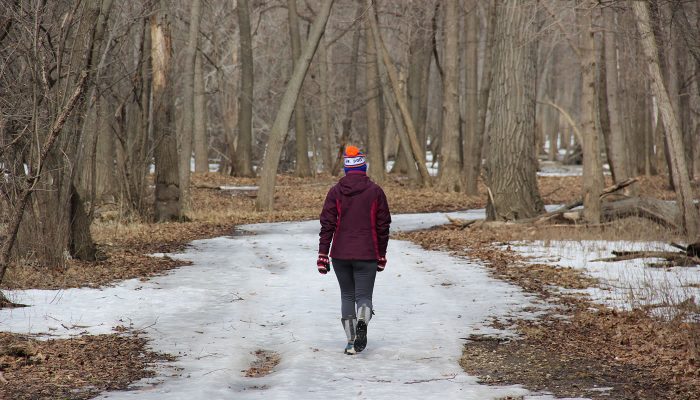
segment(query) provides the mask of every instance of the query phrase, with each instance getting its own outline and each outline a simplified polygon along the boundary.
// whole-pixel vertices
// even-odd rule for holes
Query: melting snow
[[[132,279],[103,289],[31,290],[9,292],[10,297],[31,307],[0,311],[0,330],[62,336],[90,333],[109,333],[117,324],[144,330],[155,350],[180,356],[176,362],[160,365],[158,377],[141,381],[130,391],[105,393],[99,398],[178,399],[204,398],[211,399],[322,399],[348,397],[366,399],[425,398],[430,399],[492,399],[507,396],[547,399],[551,396],[536,396],[517,386],[498,387],[479,385],[476,378],[465,374],[458,364],[464,338],[473,333],[499,333],[483,324],[490,317],[517,313],[534,302],[517,287],[489,277],[484,267],[442,253],[424,250],[407,242],[391,241],[386,271],[378,275],[374,296],[376,315],[369,327],[369,345],[364,352],[354,357],[342,354],[345,338],[339,319],[340,311],[339,288],[333,275],[320,276],[315,269],[318,221],[249,225],[241,228],[252,234],[195,241],[186,252],[170,256],[191,260],[194,264],[144,282]],[[279,352],[282,361],[269,376],[245,379],[241,371],[248,367],[257,348]],[[444,214],[395,215],[393,229],[415,229],[445,223]],[[483,210],[449,214],[460,219],[483,217]]]

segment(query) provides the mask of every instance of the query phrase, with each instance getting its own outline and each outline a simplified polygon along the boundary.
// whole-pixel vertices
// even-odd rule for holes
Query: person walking
[[[373,314],[372,297],[376,273],[383,271],[387,263],[386,256],[391,219],[387,198],[383,190],[367,176],[366,156],[356,146],[347,146],[344,153],[344,166],[345,176],[328,191],[320,216],[321,224],[317,265],[318,271],[322,274],[327,274],[331,268],[330,257],[341,290],[341,321],[347,337],[347,342],[344,353],[352,355],[365,349],[367,342],[367,332],[368,324]]]

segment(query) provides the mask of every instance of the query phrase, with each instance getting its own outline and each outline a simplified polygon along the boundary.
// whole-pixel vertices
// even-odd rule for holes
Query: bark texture
[[[168,14],[163,10],[151,17],[151,56],[153,79],[152,89],[153,103],[153,119],[155,178],[155,194],[154,213],[156,221],[161,222],[181,219],[182,213],[180,198],[181,194],[176,136],[174,126],[174,107],[173,84],[171,75],[172,43]],[[187,162],[189,167],[189,156]]]
[[[458,41],[459,37],[458,7],[457,0],[445,0],[443,8],[444,16],[444,35],[443,94],[443,111],[442,140],[440,166],[440,175],[438,185],[439,190],[451,192],[462,192],[462,187],[460,155],[462,148],[460,144],[459,113],[459,57],[458,53],[459,49]]]
[[[582,72],[581,115],[580,125],[581,129],[583,154],[583,165],[584,217],[587,222],[595,224],[600,222],[601,205],[600,194],[603,189],[603,178],[600,152],[599,133],[596,122],[597,115],[596,88],[596,72],[597,64],[595,48],[594,35],[592,28],[592,15],[594,4],[591,0],[579,1],[576,11],[576,20],[580,30],[579,53]]]
[[[252,129],[254,76],[252,43],[250,21],[250,14],[248,0],[238,0],[238,5],[237,9],[239,26],[240,38],[241,81],[239,97],[238,128],[238,139],[236,153],[237,166],[235,169],[236,175],[247,177],[254,176],[254,172],[252,166],[253,149],[252,142]]]
[[[183,114],[182,125],[177,136],[177,149],[179,152],[179,185],[180,191],[179,200],[181,209],[186,211],[189,207],[189,185],[191,166],[193,136],[195,116],[195,68],[197,47],[199,32],[199,28],[201,17],[201,0],[193,0],[190,4],[190,20],[187,46],[185,54],[185,61],[183,71]],[[161,7],[167,7],[167,3],[161,2]],[[169,54],[167,63],[171,63],[171,56]],[[171,69],[170,64],[166,68]],[[167,12],[167,8],[162,12]],[[154,46],[157,45],[154,40]],[[168,42],[172,39],[168,38]],[[169,43],[168,46],[173,46]]]
[[[198,53],[195,60],[194,105],[193,145],[194,149],[195,167],[195,172],[200,173],[209,172],[208,151],[207,118],[206,93],[202,55]]]
[[[477,137],[479,108],[478,77],[478,43],[479,21],[477,13],[477,1],[467,1],[468,8],[465,24],[465,49],[464,62],[465,66],[464,89],[464,115],[465,119],[463,135],[463,172],[465,188],[465,192],[470,195],[477,195],[478,172],[481,165],[481,151],[476,151],[476,147],[481,145],[481,140]]]
[[[536,100],[535,79],[536,45],[533,21],[535,17],[536,7],[535,3],[527,0],[496,1],[496,19],[494,43],[492,48],[493,72],[493,81],[498,84],[493,87],[489,102],[489,112],[488,135],[490,153],[487,158],[486,175],[489,192],[487,207],[487,220],[512,220],[533,217],[544,211],[543,203],[538,190],[536,181],[535,132],[535,110]]]

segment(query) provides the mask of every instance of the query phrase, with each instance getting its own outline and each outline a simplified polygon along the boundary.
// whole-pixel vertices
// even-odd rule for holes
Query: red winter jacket
[[[389,230],[391,219],[387,199],[382,189],[376,184],[363,172],[358,171],[349,173],[330,189],[326,197],[320,217],[321,228],[320,232],[319,249],[319,254],[328,254],[333,258],[345,260],[376,260],[381,256],[385,256],[389,237]]]

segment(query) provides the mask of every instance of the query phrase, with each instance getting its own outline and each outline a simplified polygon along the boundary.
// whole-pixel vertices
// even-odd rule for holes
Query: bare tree
[[[580,31],[579,53],[582,71],[581,114],[581,120],[580,125],[583,138],[583,183],[584,217],[589,223],[599,223],[601,216],[601,204],[600,195],[603,189],[603,182],[602,165],[600,155],[599,134],[596,122],[597,117],[596,98],[596,57],[594,35],[592,24],[592,13],[595,6],[593,0],[584,0],[579,2],[576,11],[576,18]]]
[[[465,192],[470,195],[477,194],[478,171],[481,165],[481,152],[474,151],[476,147],[482,145],[477,137],[479,108],[478,77],[478,43],[479,21],[477,11],[477,1],[466,1],[468,7],[465,24],[465,47],[464,60],[465,66],[464,89],[464,110],[463,151],[463,174],[465,186]]]
[[[370,18],[366,19],[367,31],[365,35],[366,45],[366,67],[365,82],[367,86],[366,90],[368,99],[366,104],[367,122],[368,140],[369,144],[368,149],[369,174],[375,181],[380,182],[385,179],[385,166],[383,154],[380,125],[379,104],[379,88],[380,84],[377,60],[377,54],[373,36],[371,33]]]
[[[185,53],[183,95],[183,122],[177,138],[177,147],[179,151],[179,181],[180,194],[179,198],[181,211],[186,212],[189,208],[189,186],[191,166],[193,133],[194,129],[195,113],[195,93],[194,89],[195,85],[195,66],[199,32],[199,28],[201,17],[201,0],[193,0],[190,4],[190,20],[187,47]],[[165,3],[161,2],[162,7],[166,7]]]
[[[120,108],[115,130],[116,142],[117,173],[120,191],[120,197],[128,213],[147,218],[149,208],[146,203],[146,176],[152,157],[152,153],[149,149],[149,136],[151,101],[151,63],[150,59],[151,47],[150,22],[148,18],[141,17],[133,35],[133,46],[136,50],[132,62],[128,64],[135,73],[131,81],[132,85],[127,92],[127,103],[125,107]]]
[[[332,134],[331,111],[331,101],[329,95],[329,71],[328,46],[324,36],[318,50],[319,63],[319,75],[321,94],[320,104],[321,122],[321,133],[320,131],[321,147],[320,152],[324,171],[329,173],[332,172],[334,160],[332,152]]]
[[[295,172],[298,177],[306,177],[311,176],[311,171],[308,154],[308,137],[304,102],[303,98],[298,98],[296,103],[294,112],[295,118],[296,157],[296,167]],[[288,0],[287,4],[292,51],[293,67],[298,63],[301,53],[301,45],[296,0]]]
[[[616,181],[621,182],[631,177],[629,157],[628,156],[628,147],[626,141],[626,131],[624,130],[622,110],[620,106],[618,74],[618,63],[617,34],[615,31],[616,24],[615,17],[616,11],[611,7],[604,7],[603,13],[606,29],[604,33],[604,55],[605,65],[600,67],[605,69],[605,78],[606,96],[610,125],[610,131],[611,137],[608,158]]]
[[[7,8],[7,18],[13,23],[6,28],[5,37],[9,36],[18,44],[11,48],[12,58],[5,58],[4,73],[14,74],[12,79],[3,78],[4,83],[12,86],[2,88],[3,106],[2,110],[3,130],[10,129],[11,142],[0,147],[0,163],[3,167],[0,190],[3,196],[3,203],[9,206],[7,231],[0,244],[0,283],[4,276],[13,253],[19,258],[33,257],[46,266],[62,265],[66,253],[79,259],[94,260],[95,248],[89,232],[90,221],[75,185],[76,171],[69,162],[77,160],[78,144],[84,133],[80,128],[87,109],[84,96],[94,82],[94,61],[101,48],[111,2],[94,0],[84,3],[82,7],[65,8],[62,4],[32,5],[31,13],[15,4]],[[44,49],[49,46],[63,54],[71,49],[64,57],[44,57]],[[58,33],[56,24],[49,24],[57,15],[63,15],[66,29]],[[30,96],[26,96],[25,88],[30,88]],[[59,34],[64,36],[53,45]],[[7,300],[0,294],[0,302]]]
[[[179,176],[180,170],[178,160],[176,136],[174,128],[174,106],[173,85],[171,73],[172,63],[172,42],[169,18],[165,1],[163,0],[159,11],[151,17],[151,53],[153,80],[152,94],[153,102],[153,130],[155,138],[155,149],[154,153],[155,169],[155,219],[160,222],[181,219],[182,211],[180,198],[182,181]],[[190,156],[187,160],[188,168]]]
[[[195,76],[194,85],[194,113],[193,136],[193,141],[195,164],[195,172],[200,173],[209,172],[208,151],[207,118],[206,95],[206,91],[202,56],[200,52],[196,53],[194,74]]]
[[[496,18],[496,7],[493,2],[489,2],[486,7],[486,25],[485,52],[482,63],[482,76],[479,91],[478,118],[473,146],[471,147],[469,155],[465,155],[465,160],[470,163],[470,167],[466,172],[465,178],[467,186],[467,194],[477,194],[477,180],[481,173],[482,161],[482,152],[484,145],[484,139],[486,127],[486,118],[491,91],[492,79],[492,53],[489,49],[493,48],[495,34]]]
[[[420,185],[431,186],[430,177],[425,164],[425,159],[422,148],[418,142],[416,131],[405,99],[400,89],[398,75],[395,65],[391,61],[389,55],[378,28],[372,0],[367,0],[368,16],[378,55],[381,57],[381,63],[386,72],[387,78],[385,88],[384,95],[393,95],[393,99],[399,107],[400,114],[394,117],[395,123],[400,133],[405,128],[407,138],[403,139],[410,147],[411,152],[417,168],[420,173]],[[392,99],[387,102],[391,109],[392,103]],[[403,128],[399,126],[403,124]]]
[[[487,217],[491,220],[511,220],[532,217],[544,211],[543,203],[538,191],[536,179],[535,130],[535,66],[536,58],[535,27],[533,22],[536,12],[536,2],[528,0],[497,1],[494,44],[492,48],[493,79],[500,84],[493,87],[489,102],[490,120],[488,127],[489,153],[486,166],[486,182],[489,192],[487,207]]]
[[[236,174],[240,176],[254,176],[252,165],[252,131],[254,75],[252,45],[250,23],[250,13],[248,0],[239,0],[237,9],[239,25],[240,39],[241,65],[241,88],[239,96],[238,131],[238,146],[236,155],[237,163]]]
[[[682,136],[675,111],[672,106],[670,97],[664,84],[659,64],[658,50],[654,33],[651,27],[648,5],[643,2],[633,2],[632,8],[636,17],[639,34],[641,35],[641,45],[648,65],[651,82],[651,88],[657,100],[662,123],[666,131],[666,139],[670,155],[671,165],[671,175],[673,179],[678,205],[681,211],[683,227],[689,238],[695,239],[698,233],[698,212],[693,202],[693,197],[683,147]]]
[[[445,0],[442,8],[444,15],[444,38],[443,92],[443,116],[440,173],[438,187],[442,190],[459,192],[463,190],[462,183],[460,157],[462,147],[459,140],[459,70],[459,48],[458,41],[459,35],[458,0]]]
[[[271,129],[267,146],[261,174],[258,195],[256,202],[256,209],[262,211],[269,211],[273,209],[275,180],[277,169],[282,148],[293,109],[301,89],[307,71],[325,28],[334,0],[325,0],[311,28],[307,41],[295,67],[284,94],[274,123]]]

